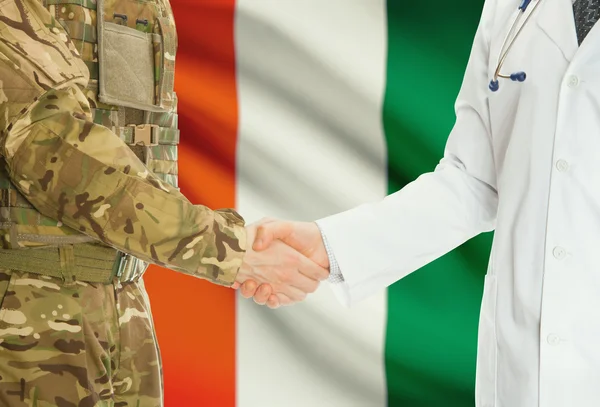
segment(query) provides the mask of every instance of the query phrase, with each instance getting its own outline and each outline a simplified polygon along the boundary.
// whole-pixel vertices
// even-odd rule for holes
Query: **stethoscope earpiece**
[[[526,78],[526,73],[524,72],[517,72],[510,75],[510,79],[513,81],[523,82]]]

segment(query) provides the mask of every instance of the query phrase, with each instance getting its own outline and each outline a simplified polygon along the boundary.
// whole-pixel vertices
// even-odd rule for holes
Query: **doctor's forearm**
[[[317,221],[343,273],[345,283],[351,292],[356,287],[361,287],[359,297],[364,297],[398,280],[450,251],[474,236],[494,228],[497,203],[497,193],[493,188],[458,168],[448,164],[442,164],[436,171],[424,175],[398,192],[389,196],[381,202],[363,206]]]

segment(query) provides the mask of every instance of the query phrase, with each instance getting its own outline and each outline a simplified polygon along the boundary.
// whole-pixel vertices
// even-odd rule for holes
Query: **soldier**
[[[192,204],[177,189],[177,99],[173,87],[177,37],[168,0],[43,0],[0,0],[0,309],[0,406],[135,406],[162,406],[161,365],[148,302],[141,277],[149,262],[227,286],[238,285],[249,278],[270,285],[286,304],[305,298],[329,273],[282,243],[258,254],[245,246],[254,239],[255,227],[244,228],[244,220],[232,210],[216,210]]]

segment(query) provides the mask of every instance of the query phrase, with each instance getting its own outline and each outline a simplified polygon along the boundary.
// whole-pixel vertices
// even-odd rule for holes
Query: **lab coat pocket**
[[[477,365],[475,399],[476,397],[476,407],[495,407],[497,359],[496,318],[497,283],[495,274],[488,273],[485,278],[484,289],[480,315],[478,337]]]

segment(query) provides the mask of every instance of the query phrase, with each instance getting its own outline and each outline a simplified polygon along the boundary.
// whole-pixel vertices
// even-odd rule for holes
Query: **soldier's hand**
[[[262,304],[266,303],[273,308],[282,305],[289,305],[304,300],[308,294],[316,290],[320,282],[328,278],[329,271],[281,241],[277,240],[272,242],[265,248],[258,252],[249,246],[243,262],[235,282],[242,285],[242,295],[247,297],[254,296],[256,302]],[[247,240],[250,244],[254,242],[258,225],[247,226]],[[264,284],[257,291],[258,284]],[[243,285],[246,281],[248,285]],[[253,295],[248,295],[251,291]]]
[[[264,219],[256,224],[257,230],[254,239],[253,250],[261,251],[267,249],[279,240],[292,247],[297,250],[305,256],[327,270],[329,269],[329,262],[327,254],[318,226],[312,222],[295,222],[270,219]],[[247,298],[254,297],[255,302],[262,304],[266,304],[271,308],[277,308],[281,305],[286,305],[283,297],[277,293],[266,283],[261,283],[249,278],[241,284],[241,295]]]

